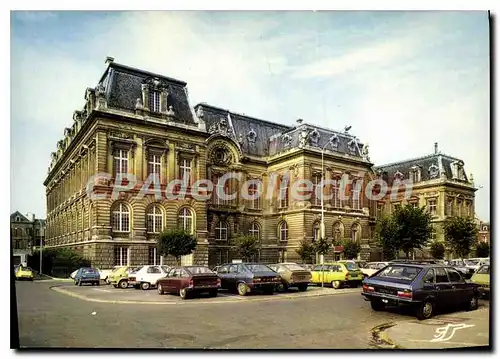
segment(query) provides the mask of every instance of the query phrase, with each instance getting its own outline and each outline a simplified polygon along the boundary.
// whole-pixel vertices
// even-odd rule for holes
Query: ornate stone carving
[[[59,140],[57,144],[58,149],[60,150],[64,150],[64,142],[63,140]]]
[[[428,168],[429,174],[431,179],[436,178],[439,176],[439,167],[434,164],[433,164]]]
[[[250,130],[247,135],[247,140],[248,138],[249,143],[255,143],[257,138],[257,134],[255,130],[252,128]]]
[[[175,113],[173,109],[173,106],[170,105],[168,108],[167,115],[171,116],[175,116]]]
[[[110,132],[109,135],[111,137],[123,139],[133,139],[133,135],[131,134],[126,133],[122,132],[118,132],[114,131],[115,132]]]
[[[282,136],[282,139],[284,148],[287,148],[291,146],[292,138],[287,134],[286,134]]]
[[[321,137],[319,131],[316,130],[318,129],[314,129],[311,133],[310,136],[310,140],[312,145],[314,146],[318,146],[320,138]]]
[[[362,151],[362,155],[363,159],[368,160],[366,161],[370,161],[369,152],[369,145],[367,142],[363,147]]]
[[[177,146],[181,148],[187,149],[194,150],[195,148],[194,144],[181,142],[182,143],[177,143]],[[167,142],[167,147],[168,145],[168,140]]]
[[[204,112],[202,107],[199,107],[196,113],[196,115],[199,119],[203,119],[204,117]]]
[[[308,145],[309,143],[309,136],[308,132],[304,129],[299,133],[299,148],[302,148]]]
[[[103,110],[107,108],[107,102],[105,96],[105,89],[104,87],[100,82],[96,87],[94,91],[96,102],[95,106],[96,110]]]
[[[347,147],[348,147],[348,151],[352,154],[356,154],[356,144],[355,139],[351,139],[353,140],[349,141]]]
[[[238,142],[241,146],[242,145],[244,140],[243,139],[243,135],[240,133],[238,137]]]
[[[228,131],[230,130],[227,121],[224,117],[221,117],[218,122],[214,123],[209,129],[209,133],[214,134],[218,134],[224,136],[229,136],[230,132]]]
[[[141,98],[137,98],[136,101],[135,108],[136,110],[140,110],[143,109],[143,104]]]
[[[404,177],[403,173],[402,173],[399,171],[397,171],[394,175],[394,179],[400,180],[400,181],[404,179]]]
[[[147,79],[146,79],[142,85],[142,89],[148,88],[153,90],[156,91],[161,91],[165,90],[168,91],[168,83],[165,81],[161,79],[155,77],[151,77]]]

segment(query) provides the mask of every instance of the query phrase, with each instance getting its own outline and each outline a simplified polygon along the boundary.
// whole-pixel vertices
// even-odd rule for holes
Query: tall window
[[[313,177],[313,181],[314,187],[313,185],[314,194],[314,198],[313,205],[318,206],[322,205],[321,204],[322,198],[321,196],[322,192],[321,192],[318,195],[317,188],[318,188],[320,184],[322,179],[322,175],[320,174],[314,174]],[[320,190],[323,191],[323,188]]]
[[[427,201],[427,205],[429,213],[433,215],[436,215],[437,209],[436,205],[436,201],[435,199],[431,199]]]
[[[149,154],[148,163],[148,171],[149,175],[153,174],[154,175],[158,175],[158,176],[161,181],[161,156],[158,154]]]
[[[288,227],[286,222],[284,221],[280,223],[279,228],[279,240],[282,241],[287,241],[288,239]]]
[[[360,233],[361,231],[360,226],[357,224],[356,224],[352,226],[351,231],[351,240],[354,242],[359,242],[359,240],[361,233]]]
[[[193,212],[188,208],[185,207],[180,210],[178,220],[178,225],[179,229],[181,229],[189,233],[190,234],[194,234],[193,217]]]
[[[149,105],[150,111],[158,113],[161,112],[160,105],[160,92],[158,91],[150,91],[149,94]]]
[[[260,239],[260,228],[257,222],[253,222],[250,227],[249,231],[249,235],[255,238]]]
[[[416,201],[412,201],[408,204],[414,208],[418,208],[418,202]]]
[[[260,195],[259,188],[258,184],[254,183],[253,183],[249,186],[248,190],[248,194],[254,198],[249,200],[249,208],[252,209],[260,209]]]
[[[284,177],[281,181],[280,188],[280,208],[283,208],[288,207],[289,187],[289,183]]]
[[[129,209],[124,203],[119,203],[113,207],[112,216],[112,227],[113,231],[118,232],[130,232],[130,213]]]
[[[160,208],[156,205],[153,205],[148,208],[147,215],[147,231],[151,233],[158,233],[162,231],[163,227],[163,214]]]
[[[123,174],[128,173],[128,150],[118,149],[114,151],[114,165],[115,175],[118,174]]]
[[[125,247],[115,247],[114,252],[115,265],[118,266],[126,266],[130,264],[129,261],[129,248]]]
[[[227,240],[228,236],[228,226],[226,222],[224,221],[219,221],[215,229],[215,236],[216,240]]]
[[[315,222],[313,226],[313,241],[316,241],[320,239],[321,233],[320,224],[319,222]]]
[[[225,198],[223,194],[229,194],[229,180],[224,181],[226,182],[221,182],[220,180],[221,176],[214,176],[213,181],[215,189],[214,190],[212,195],[213,197],[213,204],[218,205],[228,205],[230,204],[230,200]]]
[[[463,215],[462,207],[462,203],[463,203],[461,199],[458,199],[457,202],[457,216],[460,217]]]
[[[186,159],[182,159],[181,158],[179,167],[181,179],[186,185],[190,183],[191,173],[192,172],[191,165],[191,160]]]
[[[358,183],[358,181],[354,181],[352,185],[352,208],[355,209],[360,209],[360,193],[361,187]]]
[[[149,247],[148,252],[148,265],[161,265],[161,257],[156,247]]]
[[[332,194],[331,203],[332,207],[337,208],[341,208],[341,203],[339,193],[339,186],[338,179],[335,179],[332,184],[331,186]]]

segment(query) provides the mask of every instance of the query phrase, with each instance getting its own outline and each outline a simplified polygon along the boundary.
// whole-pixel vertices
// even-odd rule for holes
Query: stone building
[[[474,217],[474,203],[476,187],[474,185],[472,174],[467,177],[463,161],[440,152],[436,142],[433,153],[422,157],[406,160],[400,162],[374,167],[376,176],[384,181],[389,185],[387,194],[374,204],[376,217],[392,212],[397,206],[408,204],[415,206],[424,207],[433,215],[433,222],[434,232],[431,240],[444,241],[443,222],[447,217],[456,216],[463,216]],[[397,187],[393,184],[397,179],[402,183],[406,180],[412,183],[411,190],[411,195],[405,197],[406,186]],[[418,258],[431,256],[425,248],[424,251],[415,250],[414,256]]]
[[[347,131],[334,131],[298,120],[294,127],[262,120],[203,103],[191,107],[186,82],[115,63],[113,58],[107,58],[105,70],[96,87],[86,89],[84,108],[73,113],[73,124],[64,130],[64,138],[57,143],[57,150],[51,154],[52,161],[45,181],[47,201],[47,229],[46,244],[50,247],[70,247],[92,261],[93,265],[103,268],[119,265],[152,264],[172,260],[158,256],[155,248],[156,238],[162,229],[183,228],[196,236],[198,243],[194,254],[182,258],[182,262],[216,265],[239,257],[234,252],[234,238],[241,235],[258,236],[260,251],[257,260],[264,262],[299,261],[296,250],[302,240],[316,240],[321,234],[321,198],[314,194],[306,199],[291,195],[298,180],[303,179],[318,183],[322,180],[342,179],[351,181],[340,194],[338,184],[327,187],[323,198],[325,237],[338,245],[344,240],[358,241],[362,247],[361,258],[370,259],[374,209],[364,194],[364,188],[355,184],[371,180],[374,175],[366,146]],[[204,201],[192,194],[201,179],[214,182],[213,193]],[[150,188],[150,179],[156,176],[159,190],[168,196],[143,195],[141,188]],[[238,177],[225,182],[219,181],[227,173],[236,173]],[[216,192],[235,193],[234,198],[221,198]],[[115,194],[117,184],[128,189]],[[255,198],[245,199],[243,188]],[[126,174],[135,175],[124,180],[119,177]]]
[[[10,223],[13,258],[14,264],[20,264],[27,265],[27,257],[32,254],[33,246],[39,246],[41,241],[43,244],[45,233],[45,219],[37,219],[34,214],[31,215],[31,219],[17,211],[10,215]]]
[[[478,237],[477,239],[478,243],[481,242],[488,243],[486,244],[490,245],[490,223],[488,222],[484,222],[478,218],[476,216],[476,222],[478,229]]]

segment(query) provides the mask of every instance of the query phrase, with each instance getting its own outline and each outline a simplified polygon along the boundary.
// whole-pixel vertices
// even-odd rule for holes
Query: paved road
[[[49,287],[55,283],[39,282],[17,282],[16,287],[20,343],[21,347],[161,348],[228,348],[233,349],[272,348],[293,348],[316,349],[357,348],[361,349],[373,347],[371,330],[374,326],[393,321],[409,320],[413,317],[393,312],[373,312],[359,293],[348,293],[340,295],[262,302],[243,301],[220,304],[200,303],[196,305],[163,305],[115,304],[88,302],[53,291]]]

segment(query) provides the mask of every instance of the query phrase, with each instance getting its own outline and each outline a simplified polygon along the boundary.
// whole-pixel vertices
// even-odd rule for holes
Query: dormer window
[[[421,180],[421,171],[419,166],[413,166],[410,173],[411,179],[413,183],[418,182]]]
[[[160,113],[161,109],[160,104],[160,99],[161,95],[159,91],[150,91],[149,96],[149,107],[151,112]]]

